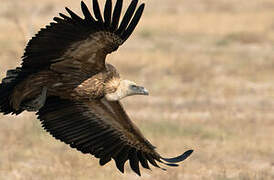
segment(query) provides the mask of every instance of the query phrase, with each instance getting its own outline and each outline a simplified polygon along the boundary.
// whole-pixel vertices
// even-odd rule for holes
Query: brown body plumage
[[[137,85],[132,81],[121,79],[116,69],[105,61],[107,54],[117,50],[129,37],[137,25],[144,10],[144,3],[137,8],[138,0],[132,1],[119,25],[123,0],[117,0],[112,13],[112,0],[106,0],[103,17],[97,0],[93,0],[93,8],[95,19],[85,4],[81,3],[84,18],[80,17],[67,8],[70,17],[60,13],[60,17],[55,17],[54,22],[42,29],[29,41],[22,59],[22,66],[12,70],[7,71],[7,76],[0,85],[0,112],[7,114],[19,114],[24,111],[36,111],[43,127],[54,137],[84,153],[89,153],[100,159],[100,164],[104,165],[113,159],[119,171],[124,172],[124,164],[128,159],[131,168],[140,176],[139,163],[145,168],[149,168],[149,163],[158,168],[156,161],[169,166],[176,166],[191,154],[192,149],[175,158],[164,158],[157,153],[154,146],[144,137],[140,131],[129,118],[118,100],[133,95],[148,95],[148,91],[143,87]]]
[[[107,64],[105,70],[91,76],[85,79],[77,78],[76,79],[74,75],[75,80],[71,82],[71,76],[65,76],[52,70],[42,71],[29,76],[23,81],[16,85],[13,92],[11,96],[11,100],[10,104],[12,105],[14,109],[19,110],[20,108],[20,104],[25,100],[31,99],[41,93],[43,87],[47,87],[48,92],[46,96],[58,96],[63,99],[78,100],[88,101],[91,99],[96,99],[104,97],[106,94],[113,93],[117,90],[121,80],[119,75],[117,71],[113,65]]]

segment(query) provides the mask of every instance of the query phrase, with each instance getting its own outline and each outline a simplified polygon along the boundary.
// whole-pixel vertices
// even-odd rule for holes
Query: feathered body
[[[15,86],[12,94],[11,95],[10,103],[17,112],[20,108],[20,104],[24,101],[27,101],[28,99],[32,99],[41,93],[43,87],[47,87],[48,92],[46,96],[57,96],[63,99],[75,100],[84,101],[88,101],[91,99],[98,99],[104,97],[106,94],[113,93],[116,91],[120,84],[121,79],[116,69],[111,65],[107,64],[105,70],[97,73],[86,79],[77,78],[69,74],[65,76],[52,70],[47,70],[35,73],[29,76],[17,85]],[[75,81],[71,81],[74,77]]]
[[[3,79],[0,85],[0,112],[4,114],[19,114],[24,111],[36,111],[43,127],[54,137],[84,153],[89,153],[100,159],[100,164],[104,165],[113,159],[119,171],[124,172],[124,164],[128,159],[131,168],[140,176],[139,163],[145,168],[149,168],[149,163],[158,168],[156,161],[169,166],[176,166],[191,154],[192,149],[175,158],[164,158],[157,153],[154,146],[146,139],[130,119],[118,100],[133,95],[148,95],[148,91],[143,87],[137,85],[132,81],[121,79],[117,70],[111,65],[105,62],[107,54],[117,50],[129,37],[138,23],[144,10],[144,4],[138,5],[138,0],[132,0],[120,23],[123,0],[117,0],[113,9],[111,0],[106,0],[103,17],[97,0],[93,0],[94,17],[90,12],[85,3],[81,2],[84,18],[80,17],[66,7],[70,17],[60,13],[60,17],[55,17],[54,22],[42,29],[29,41],[22,59],[22,66],[7,72],[7,77]]]

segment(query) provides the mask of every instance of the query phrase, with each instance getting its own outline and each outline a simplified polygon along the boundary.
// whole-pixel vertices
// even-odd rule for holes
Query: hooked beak
[[[139,86],[138,91],[139,91],[138,94],[145,95],[149,95],[149,91],[143,87],[141,86]]]

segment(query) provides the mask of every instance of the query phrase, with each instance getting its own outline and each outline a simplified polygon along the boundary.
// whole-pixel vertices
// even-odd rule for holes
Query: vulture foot
[[[24,109],[28,111],[37,111],[44,106],[45,102],[46,102],[47,94],[47,87],[43,87],[41,94],[39,95],[34,99],[32,99],[28,101],[22,103],[21,106]]]

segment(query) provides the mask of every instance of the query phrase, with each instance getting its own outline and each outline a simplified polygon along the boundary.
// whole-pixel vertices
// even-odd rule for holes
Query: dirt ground
[[[142,179],[167,180],[269,180],[274,179],[274,25],[274,0],[143,0],[146,4],[145,12],[135,32],[125,44],[118,51],[108,56],[108,62],[113,64],[119,69],[122,76],[145,86],[151,92],[149,97],[129,97],[122,101],[132,120],[137,124],[148,139],[157,147],[159,152],[165,156],[175,156],[190,148],[196,151],[178,168],[168,168],[167,172],[154,168],[150,171],[142,169]],[[112,162],[103,167],[99,166],[98,160],[89,155],[84,155],[56,140],[43,130],[34,113],[24,113],[16,117],[0,115],[0,180],[49,180],[56,179],[64,180],[141,179],[130,170],[128,164],[125,174],[121,174]],[[0,75],[1,79],[5,76],[6,70],[20,65],[20,57],[29,38],[61,12],[65,12],[64,8],[66,5],[80,14],[80,0],[1,0],[0,11]],[[124,0],[127,5],[130,0]]]

